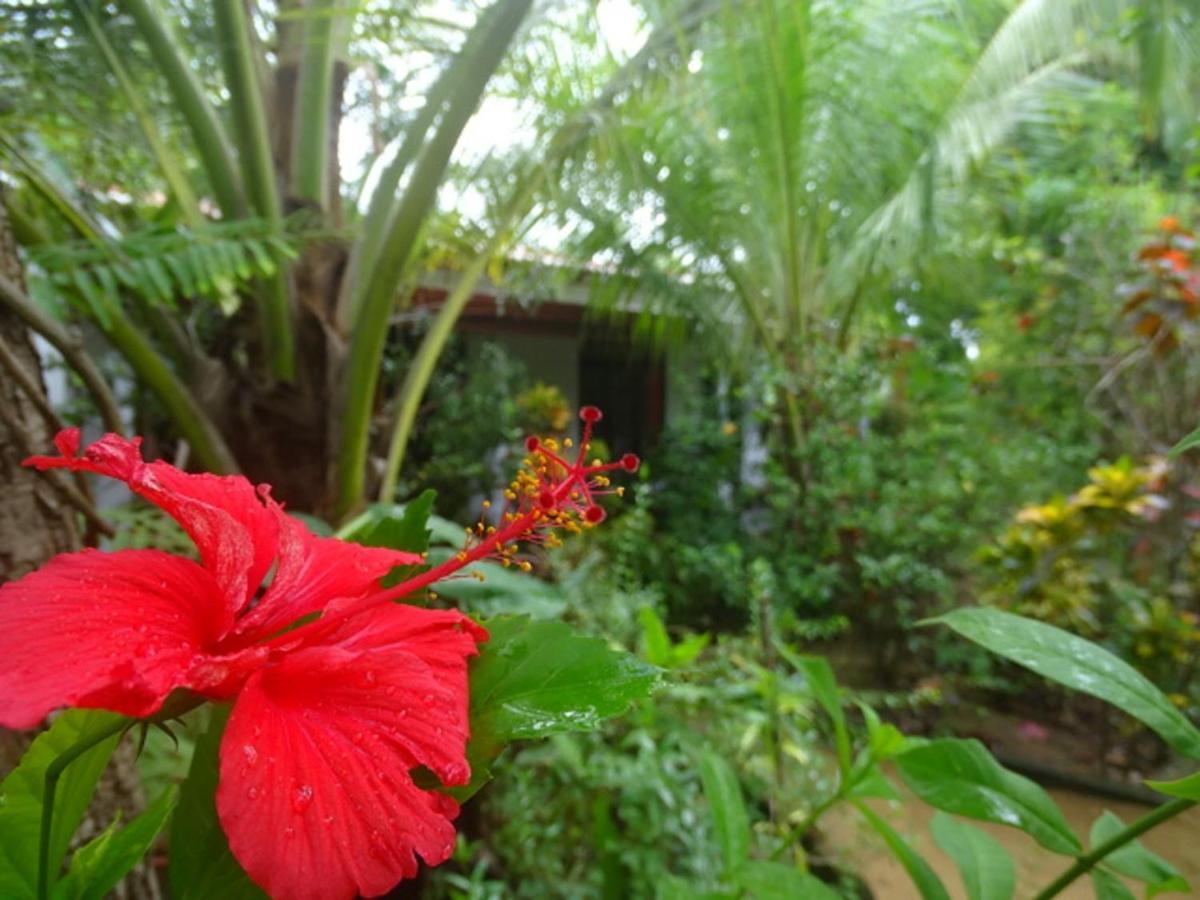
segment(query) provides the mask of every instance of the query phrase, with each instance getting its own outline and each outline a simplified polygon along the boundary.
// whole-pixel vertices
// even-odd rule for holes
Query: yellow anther
[[[531,563],[527,561],[522,561],[519,565],[520,570],[525,573],[529,573],[532,572],[533,567]]]
[[[488,500],[484,500],[482,503],[482,508],[486,510],[491,508],[492,503]]]
[[[568,449],[574,446],[572,439],[568,437],[564,439],[563,443],[563,447]]]

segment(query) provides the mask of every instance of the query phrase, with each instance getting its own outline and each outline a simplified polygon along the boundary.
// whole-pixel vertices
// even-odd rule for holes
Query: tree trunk
[[[39,402],[46,403],[40,364],[27,329],[13,313],[0,308],[0,359],[5,363],[0,368],[0,483],[5,486],[4,499],[0,506],[0,582],[17,578],[40,565],[56,553],[78,548],[79,540],[74,511],[48,480],[20,465],[31,450],[43,452],[51,449],[52,427],[39,408]],[[0,272],[23,288],[23,274],[0,194]],[[22,376],[41,396],[31,397],[21,386]]]
[[[54,421],[46,396],[40,362],[27,329],[11,312],[0,308],[0,482],[4,487],[4,498],[0,505],[0,583],[21,577],[59,553],[78,550],[81,544],[76,511],[54,485],[57,475],[41,474],[20,464],[32,452],[52,452]],[[98,835],[119,813],[125,822],[144,809],[133,744],[127,740],[119,747],[98,786],[97,794],[75,840],[76,847]],[[24,289],[23,272],[8,221],[0,186],[0,272]],[[155,875],[144,861],[113,892],[118,897],[157,900],[161,895]],[[0,728],[0,776],[8,773],[18,762],[37,732],[15,732]]]

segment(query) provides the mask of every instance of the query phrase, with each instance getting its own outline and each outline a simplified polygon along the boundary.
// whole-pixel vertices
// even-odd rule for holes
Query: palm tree
[[[407,297],[399,290],[416,257],[459,137],[507,52],[529,21],[533,0],[497,0],[478,13],[443,59],[420,108],[408,118],[394,154],[375,168],[381,172],[361,223],[343,209],[338,144],[355,27],[376,15],[394,29],[397,18],[415,35],[422,10],[395,13],[341,0],[281,1],[271,17],[244,0],[218,0],[209,18],[181,3],[166,9],[155,0],[132,0],[117,7],[88,0],[73,0],[43,8],[14,8],[8,50],[31,56],[29,91],[45,95],[48,65],[38,57],[68,47],[86,99],[77,109],[117,105],[138,138],[125,188],[138,193],[135,214],[100,207],[108,185],[87,181],[95,173],[82,154],[69,160],[84,163],[78,177],[62,177],[43,151],[61,124],[61,106],[38,121],[44,131],[0,134],[0,158],[23,189],[10,205],[15,230],[25,246],[39,251],[60,293],[73,301],[73,313],[95,324],[151,393],[201,465],[269,481],[295,507],[341,515],[363,501],[378,376],[390,318]],[[20,291],[3,293],[4,303],[34,325],[36,304]],[[180,39],[183,28],[201,41]]]
[[[1024,122],[1050,115],[1056,95],[1090,89],[1094,75],[1138,65],[1115,36],[1121,13],[1136,8],[1139,32],[1167,33],[1176,54],[1194,41],[1196,24],[1173,5],[1052,0],[954,2],[877,0],[750,0],[726,4],[678,48],[691,72],[634,95],[623,112],[626,127],[595,146],[597,164],[578,181],[568,210],[588,227],[580,252],[601,251],[646,313],[716,318],[725,334],[735,321],[744,335],[733,356],[774,371],[787,442],[802,447],[817,402],[813,394],[821,352],[846,352],[869,299],[887,294],[876,288],[946,228],[974,170]],[[1142,40],[1140,72],[1151,79],[1162,69]],[[1167,91],[1157,82],[1143,92],[1150,112]]]

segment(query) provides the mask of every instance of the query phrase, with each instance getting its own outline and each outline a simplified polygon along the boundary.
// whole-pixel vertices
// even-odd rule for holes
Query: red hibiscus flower
[[[607,490],[606,470],[638,466],[632,455],[607,466],[585,466],[584,456],[597,410],[584,408],[585,435],[574,463],[558,457],[555,444],[530,441],[527,467],[509,489],[511,502],[498,528],[482,527],[455,558],[390,589],[378,582],[397,566],[422,563],[421,556],[317,537],[243,477],[187,474],[163,462],[143,462],[138,443],[109,434],[79,454],[79,430],[65,430],[54,440],[62,456],[31,458],[29,465],[97,473],[119,480],[176,519],[196,545],[200,562],[156,550],[95,551],[60,555],[38,571],[0,587],[0,725],[27,729],[61,706],[101,708],[140,718],[158,713],[168,695],[234,702],[221,747],[217,810],[231,849],[249,875],[274,897],[286,898],[374,896],[417,872],[417,857],[434,866],[452,855],[458,804],[440,792],[416,787],[409,772],[422,765],[448,786],[468,784],[467,661],[488,634],[458,611],[424,609],[395,602],[486,556],[512,562],[516,540],[553,539],[552,529],[585,527],[603,518],[594,496]]]

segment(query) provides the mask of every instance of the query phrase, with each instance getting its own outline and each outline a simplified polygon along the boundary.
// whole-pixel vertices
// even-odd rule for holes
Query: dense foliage
[[[101,896],[145,854],[168,853],[164,881],[176,897],[377,893],[422,868],[411,889],[432,897],[868,897],[856,844],[892,858],[922,900],[941,900],[956,869],[971,900],[1038,890],[1040,900],[1087,876],[1100,898],[1187,889],[1194,859],[1159,857],[1137,841],[1153,825],[1194,829],[1200,710],[1200,480],[1195,445],[1175,446],[1200,420],[1197,92],[1200,16],[1182,0],[688,0],[217,3],[0,0],[0,189],[25,279],[0,272],[0,314],[46,339],[67,387],[46,422],[143,435],[148,468],[115,436],[92,458],[62,437],[63,467],[115,476],[138,496],[91,494],[87,481],[57,482],[106,554],[67,555],[0,589],[2,724],[23,727],[67,704],[0,789],[1,891],[5,896]],[[361,725],[342,756],[382,734],[454,733],[454,760],[425,746],[384,768],[348,763],[324,787],[429,804],[438,815],[410,834],[408,817],[363,821],[286,869],[224,782],[309,809],[312,784],[250,781],[271,666],[324,716],[355,705],[385,666],[325,703],[394,622],[329,629],[348,603],[448,626],[441,650],[406,651],[452,697]],[[161,675],[139,636],[157,602],[212,592],[166,589],[104,621],[86,603],[97,560],[153,559],[172,580],[198,557],[234,609],[202,619],[204,664]],[[583,359],[600,338],[666,375],[639,468],[582,394],[598,384],[534,378],[529,348],[548,333]],[[119,734],[140,727],[145,811],[130,822],[70,842]],[[1158,806],[1131,825],[1098,807],[1088,836],[1077,833],[1049,793],[1015,768],[1157,793]],[[180,484],[231,484],[238,500],[201,503],[257,523],[252,566],[222,562],[173,492]],[[1057,881],[1027,883],[1004,825],[1063,859]],[[31,696],[26,685],[55,677],[27,633],[84,672],[79,685]],[[102,575],[109,595],[146,587],[132,566]],[[245,481],[188,481],[204,470],[273,484],[258,500]],[[290,614],[246,634],[282,596],[300,598]],[[0,353],[0,379],[38,385]],[[302,878],[334,859],[339,883]],[[363,804],[344,803],[330,817],[357,823]],[[304,660],[349,655],[311,675]],[[919,837],[919,805],[939,811]],[[454,329],[477,299],[472,330]]]

